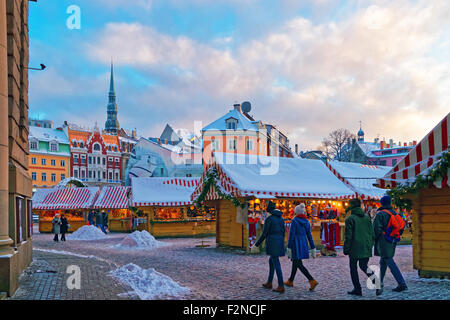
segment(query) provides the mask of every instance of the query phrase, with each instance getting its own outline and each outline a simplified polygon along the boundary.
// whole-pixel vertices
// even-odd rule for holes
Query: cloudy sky
[[[104,126],[109,85],[109,63],[114,60],[120,126],[129,129],[137,128],[139,135],[158,136],[167,122],[174,127],[193,130],[195,121],[202,121],[205,126],[227,112],[234,103],[249,100],[252,104],[252,115],[256,118],[275,125],[290,138],[291,145],[298,143],[302,150],[316,148],[331,130],[343,127],[356,133],[361,120],[368,140],[377,137],[402,141],[419,140],[450,111],[450,2],[446,0],[421,1],[307,0],[49,0],[30,3],[30,67],[45,63],[48,68],[44,71],[30,71],[30,117],[52,119],[58,126],[65,120],[89,127]],[[72,4],[81,8],[81,30],[71,30],[66,27],[67,9]]]

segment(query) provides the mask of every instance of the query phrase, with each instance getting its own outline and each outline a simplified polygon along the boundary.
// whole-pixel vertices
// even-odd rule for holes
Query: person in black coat
[[[285,255],[285,226],[281,211],[277,210],[275,204],[271,201],[269,201],[266,211],[271,214],[265,221],[262,234],[255,244],[255,246],[259,247],[265,239],[266,241],[266,252],[269,256],[269,274],[267,283],[263,284],[263,288],[271,289],[275,271],[276,271],[278,283],[278,287],[272,291],[284,293],[285,289],[279,257]]]
[[[66,241],[65,235],[68,231],[68,221],[64,214],[61,214],[61,223],[60,227],[61,237],[61,241]]]

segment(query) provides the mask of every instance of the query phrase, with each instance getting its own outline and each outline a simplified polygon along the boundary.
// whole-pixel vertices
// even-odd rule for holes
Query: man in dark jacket
[[[381,295],[383,291],[383,281],[388,266],[398,284],[398,286],[392,291],[399,292],[406,290],[407,288],[405,281],[401,273],[393,259],[397,243],[395,241],[391,243],[385,239],[384,232],[386,231],[390,218],[389,212],[393,215],[397,215],[391,204],[391,198],[388,196],[383,196],[380,201],[381,206],[378,210],[374,222],[375,244],[375,255],[380,257],[380,288],[376,292],[377,295]]]
[[[277,210],[275,204],[271,201],[269,201],[266,211],[271,214],[265,221],[262,234],[255,244],[255,246],[259,247],[265,239],[266,241],[266,252],[269,256],[269,275],[267,283],[263,284],[263,288],[271,289],[274,275],[274,271],[276,271],[278,283],[278,287],[272,291],[284,293],[285,289],[279,257],[285,255],[285,243],[284,239],[285,235],[285,226],[281,211]]]
[[[94,215],[95,215],[93,210],[91,210],[88,215],[88,221],[90,225],[95,225],[94,220]]]
[[[103,232],[106,234],[106,232],[104,228],[103,215],[101,212],[97,212],[96,217],[96,226],[99,227],[102,231]]]
[[[103,225],[105,230],[104,232],[106,233],[106,229],[108,229],[108,214],[105,210],[102,214],[103,221]]]
[[[374,233],[372,224],[369,216],[365,214],[361,207],[361,203],[360,199],[350,199],[349,206],[346,210],[346,212],[350,211],[350,216],[345,221],[345,231],[344,254],[349,256],[351,278],[354,288],[353,290],[348,292],[348,294],[362,296],[362,290],[359,280],[357,267],[358,263],[361,270],[369,277],[373,276],[373,272],[368,272],[368,265],[369,259],[372,255],[372,251],[374,238]]]

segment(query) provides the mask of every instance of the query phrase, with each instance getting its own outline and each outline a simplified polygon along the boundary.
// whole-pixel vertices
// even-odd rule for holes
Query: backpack
[[[400,237],[404,230],[405,226],[405,222],[402,217],[398,214],[394,215],[390,211],[386,210],[382,210],[382,211],[387,213],[391,216],[390,217],[386,230],[383,234],[386,240],[391,243],[396,243],[400,241]]]

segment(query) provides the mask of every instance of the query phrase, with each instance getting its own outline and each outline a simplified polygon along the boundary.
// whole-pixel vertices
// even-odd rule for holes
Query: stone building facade
[[[28,25],[28,8],[29,4],[27,0],[2,0],[0,4],[0,292],[5,292],[9,295],[13,295],[18,286],[18,277],[31,261],[32,257],[32,235],[31,212],[32,183],[28,171],[28,159],[29,151],[28,136],[29,132],[28,123],[28,76],[29,48]]]

